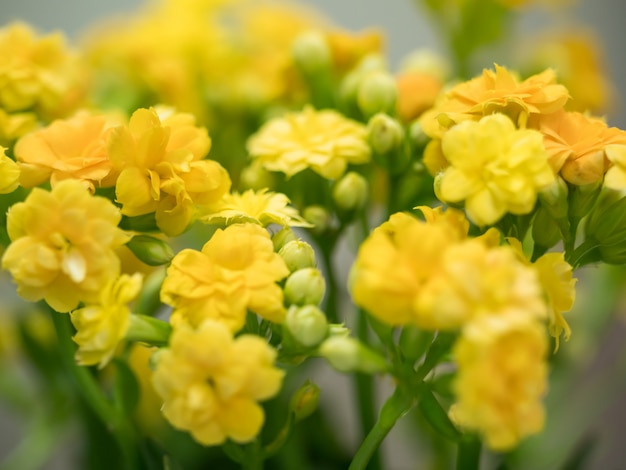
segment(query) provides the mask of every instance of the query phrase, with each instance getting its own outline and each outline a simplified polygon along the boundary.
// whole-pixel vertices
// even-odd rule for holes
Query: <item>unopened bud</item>
[[[304,241],[300,240],[292,240],[284,245],[279,251],[278,254],[282,257],[290,272],[309,267],[315,267],[315,253],[311,245]]]
[[[532,232],[533,239],[536,244],[547,249],[552,247],[561,239],[562,235],[557,222],[545,206],[540,206],[533,221]]]
[[[320,71],[328,69],[332,63],[330,48],[324,35],[318,31],[309,31],[301,34],[295,39],[292,49],[292,53],[294,60],[298,66],[304,73],[312,75]]]
[[[596,201],[601,189],[601,182],[598,182],[585,185],[572,187],[569,198],[569,216],[580,219],[589,214]]]
[[[302,212],[303,218],[308,222],[313,225],[312,231],[319,234],[325,232],[331,226],[332,220],[331,216],[327,209],[321,206],[317,205],[310,205],[305,208]]]
[[[332,192],[333,199],[337,207],[345,211],[357,210],[363,207],[367,199],[368,191],[368,184],[366,179],[361,175],[355,172],[348,172],[340,179],[335,183]]]
[[[377,71],[379,72],[373,72],[365,76],[359,85],[357,92],[357,103],[362,113],[366,116],[371,116],[379,112],[391,112],[395,108],[397,97],[397,85],[395,79],[387,72]]]
[[[245,167],[241,170],[239,180],[239,189],[241,190],[252,189],[256,191],[267,188],[273,187],[274,183],[274,178],[272,174],[259,165],[253,164]]]
[[[300,307],[294,305],[288,309],[285,321],[285,325],[295,340],[299,343],[306,347],[312,347],[321,343],[328,334],[329,328],[325,314],[317,307],[313,305],[307,305]]]
[[[378,113],[369,120],[367,128],[368,136],[368,140],[374,152],[384,155],[396,150],[401,147],[404,137],[404,130],[402,126],[398,121],[383,113]]]
[[[319,402],[320,390],[318,386],[310,381],[306,381],[292,396],[290,400],[289,407],[290,412],[294,413],[295,421],[298,422],[310,416],[317,408]]]
[[[568,210],[568,187],[566,182],[558,175],[550,186],[539,193],[539,198],[542,204],[552,216],[553,218],[558,219],[567,216]]]
[[[324,341],[318,350],[319,354],[329,362],[331,366],[340,372],[362,372],[371,374],[385,371],[388,367],[384,358],[365,346],[359,341],[351,337],[333,336]]]
[[[409,130],[409,134],[412,142],[416,148],[425,148],[431,139],[424,131],[422,124],[417,120],[410,124]]]
[[[310,267],[294,271],[287,279],[284,289],[285,300],[290,304],[301,305],[318,305],[323,299],[325,292],[325,280],[321,272],[315,268]]]
[[[163,240],[153,237],[145,235],[136,235],[127,243],[127,247],[131,250],[136,257],[144,263],[150,266],[158,266],[166,264],[170,262],[174,256],[174,252],[168,243]]]
[[[297,236],[290,227],[286,226],[279,231],[275,233],[272,237],[272,242],[274,247],[274,251],[277,252],[286,244],[289,242],[297,240]]]

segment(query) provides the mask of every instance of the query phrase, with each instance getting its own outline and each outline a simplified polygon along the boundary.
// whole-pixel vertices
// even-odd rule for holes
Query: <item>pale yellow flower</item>
[[[272,192],[265,189],[257,191],[249,190],[242,193],[229,193],[216,203],[205,207],[203,211],[207,214],[199,217],[202,222],[209,223],[257,223],[264,226],[275,224],[286,226],[308,227],[311,225],[303,219],[295,208],[288,205],[290,201],[285,194]]]
[[[20,170],[16,162],[7,156],[6,155],[6,149],[0,146],[0,194],[4,194],[12,192],[19,186]]]
[[[38,119],[36,114],[32,112],[9,113],[2,109],[0,109],[0,145],[11,145],[16,139],[37,128],[38,124]]]
[[[502,114],[495,114],[482,118],[479,122],[467,121],[457,125],[448,131],[441,140],[443,153],[450,164],[439,177],[438,196],[445,202],[464,202],[469,218],[478,225],[489,225],[498,221],[505,213],[526,214],[533,210],[539,191],[545,188],[554,181],[554,175],[548,163],[541,134],[533,130],[518,130],[508,117]]]
[[[212,237],[203,247],[201,252],[190,249],[183,250],[175,256],[169,268],[161,290],[161,300],[174,308],[171,322],[176,323],[182,321],[198,326],[206,318],[222,321],[233,333],[243,328],[247,309],[271,321],[279,323],[284,320],[283,292],[277,282],[286,277],[289,271],[283,260],[273,249],[273,244],[267,231],[257,224],[236,224],[216,231]]]
[[[284,172],[289,177],[308,168],[329,179],[338,179],[345,171],[348,164],[363,164],[369,162],[371,153],[367,138],[365,126],[349,119],[334,110],[316,110],[308,106],[301,112],[288,114],[284,117],[270,120],[255,134],[248,140],[248,150],[252,158],[268,170]]]
[[[604,150],[606,156],[612,165],[607,171],[604,178],[604,185],[609,188],[619,191],[622,191],[626,189],[626,144],[613,144],[605,146]]]
[[[193,220],[197,206],[212,204],[222,198],[229,191],[231,182],[228,173],[219,163],[211,160],[202,160],[209,150],[211,142],[206,130],[195,126],[195,120],[192,115],[161,109],[161,116],[155,108],[137,110],[132,116],[128,126],[115,127],[111,132],[108,148],[109,156],[114,168],[120,173],[116,183],[116,198],[122,205],[122,215],[137,216],[155,212],[157,225],[166,234],[171,236],[181,234]]]
[[[195,330],[184,325],[175,328],[170,340],[170,347],[158,352],[156,356],[156,367],[152,381],[157,392],[163,399],[162,411],[167,420],[176,428],[189,431],[195,440],[204,445],[219,445],[230,439],[239,443],[249,442],[257,436],[263,426],[264,412],[258,402],[271,398],[280,390],[284,372],[274,366],[276,352],[260,336],[242,335],[235,338],[226,326],[216,321],[205,320]]]
[[[93,192],[96,187],[113,186],[114,178],[110,176],[113,169],[107,155],[107,138],[114,122],[104,115],[87,112],[80,112],[70,119],[57,120],[48,126],[24,136],[16,143],[14,152],[21,169],[20,183],[25,187],[33,187],[48,181],[53,188],[59,181],[70,178],[81,180]]]
[[[114,250],[128,241],[129,236],[117,227],[121,219],[120,211],[107,199],[91,195],[78,180],[64,180],[49,192],[38,188],[33,189],[25,201],[14,205],[8,210],[7,229],[11,241],[2,258],[2,267],[10,272],[18,286],[17,291],[25,300],[36,301],[43,299],[54,309],[60,312],[67,312],[77,307],[80,302],[97,302],[101,291],[107,283],[119,275],[120,262]]]
[[[453,348],[454,359],[458,366],[458,372],[453,387],[457,401],[450,409],[450,416],[457,425],[480,434],[488,448],[498,451],[506,451],[515,447],[524,437],[537,433],[543,428],[545,413],[541,401],[547,387],[547,366],[546,362],[547,342],[541,323],[518,316],[485,316],[467,325]]]
[[[131,276],[124,274],[115,280],[111,280],[102,290],[98,304],[90,304],[71,313],[71,320],[77,331],[73,339],[79,346],[75,356],[79,365],[97,365],[102,369],[111,359],[119,344],[123,340],[130,323],[130,308],[126,305],[137,296],[141,288],[143,278],[139,273]]]

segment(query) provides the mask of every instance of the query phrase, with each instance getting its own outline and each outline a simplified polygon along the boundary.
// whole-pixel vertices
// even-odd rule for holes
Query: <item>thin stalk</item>
[[[480,465],[481,443],[479,439],[475,436],[466,436],[459,440],[456,466],[456,470],[478,470]]]

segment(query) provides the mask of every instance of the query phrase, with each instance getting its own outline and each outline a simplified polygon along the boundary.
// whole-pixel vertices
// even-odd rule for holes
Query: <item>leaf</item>
[[[424,389],[418,405],[418,407],[424,417],[429,423],[439,434],[448,439],[453,441],[457,441],[461,438],[461,434],[456,428],[433,394],[431,390],[427,389]]]

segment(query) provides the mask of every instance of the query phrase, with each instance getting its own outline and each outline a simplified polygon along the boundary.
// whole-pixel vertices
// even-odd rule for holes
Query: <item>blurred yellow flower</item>
[[[444,202],[458,202],[465,201],[465,207],[469,218],[478,225],[490,225],[496,222],[507,212],[515,214],[526,214],[532,211],[539,191],[554,182],[554,175],[549,165],[541,134],[533,130],[518,130],[509,118],[501,113],[483,117],[479,122],[467,121],[456,125],[445,134],[442,140],[442,151],[450,165],[439,176],[438,195]]]
[[[224,324],[206,319],[195,330],[184,325],[175,328],[170,341],[170,347],[159,351],[156,356],[156,367],[152,381],[157,392],[163,399],[162,411],[167,420],[176,428],[189,431],[195,440],[204,445],[219,445],[230,439],[239,443],[249,442],[257,436],[264,422],[264,410],[257,402],[272,398],[281,388],[284,372],[274,366],[276,352],[262,338],[251,335],[242,335],[235,338]]]
[[[271,321],[281,323],[286,313],[283,304],[283,292],[277,282],[286,277],[289,271],[283,260],[273,249],[273,244],[267,231],[257,224],[236,224],[216,231],[212,237],[203,247],[201,252],[190,249],[183,250],[175,256],[169,268],[161,289],[161,298],[163,302],[173,307],[172,323],[187,322],[194,326],[200,325],[204,319],[210,318],[222,322],[233,332],[239,331],[244,325],[247,309]]]
[[[349,119],[334,110],[316,110],[307,106],[302,112],[288,114],[284,117],[273,119],[262,126],[260,130],[248,140],[248,150],[251,156],[265,168],[271,171],[281,171],[289,177],[308,168],[329,179],[338,179],[345,171],[348,164],[363,164],[369,162],[371,153],[367,138],[365,126]]]
[[[541,115],[553,113],[563,108],[569,98],[568,90],[562,85],[556,83],[556,73],[550,69],[521,81],[504,67],[495,65],[495,70],[484,69],[482,75],[456,86],[445,94],[435,106],[425,114],[420,120],[425,132],[432,137],[440,137],[448,129],[459,122],[470,119],[477,120],[484,116],[496,113],[506,114],[518,126],[523,127],[531,115]]]
[[[101,369],[110,361],[120,343],[123,339],[129,326],[131,312],[127,305],[131,301],[138,295],[142,285],[142,278],[140,274],[129,275],[123,274],[119,278],[112,280],[102,289],[98,303],[91,304],[71,312],[71,320],[77,331],[73,339],[79,346],[75,356],[79,365],[98,365]]]
[[[129,236],[117,227],[121,219],[120,211],[107,199],[91,195],[81,182],[74,180],[64,180],[49,192],[38,188],[33,189],[24,202],[14,204],[9,210],[7,217],[7,230],[11,241],[2,258],[2,267],[12,273],[19,294],[28,301],[37,301],[43,299],[56,311],[67,312],[76,308],[80,302],[97,302],[104,287],[119,275],[120,262],[114,250],[128,241]]]
[[[486,316],[472,322],[465,327],[453,350],[454,359],[458,366],[458,372],[453,387],[457,401],[450,409],[450,417],[461,427],[478,432],[490,449],[503,452],[514,448],[522,438],[538,432],[543,428],[545,415],[541,400],[547,389],[547,366],[546,362],[547,342],[541,323],[518,316]]]
[[[327,31],[326,36],[330,50],[334,68],[340,73],[345,73],[351,70],[365,57],[370,54],[382,54],[384,42],[384,35],[379,31],[375,29],[367,29],[357,33],[339,30]]]
[[[9,113],[2,109],[0,109],[0,145],[10,145],[18,138],[35,129],[38,125],[37,115],[32,112]]]
[[[588,116],[578,112],[563,112],[542,117],[540,121],[540,130],[544,135],[544,145],[548,153],[550,164],[555,172],[560,171],[562,177],[571,184],[584,185],[601,181],[610,164],[605,151],[606,147],[610,145],[626,145],[626,131],[613,127],[609,127],[604,120]]]
[[[106,187],[115,184],[111,166],[107,152],[107,138],[114,121],[104,115],[84,111],[64,120],[57,120],[48,126],[24,136],[16,143],[14,152],[21,169],[20,184],[25,187],[33,187],[48,181],[53,188],[59,181],[70,178],[81,180],[93,193],[96,187]]]
[[[6,149],[0,146],[0,194],[4,194],[12,192],[19,186],[20,170],[16,162],[14,161],[6,155]]]
[[[467,322],[482,316],[505,316],[518,315],[524,317],[540,319],[547,317],[546,307],[536,272],[518,260],[514,251],[508,246],[489,247],[481,239],[470,239],[461,243],[448,247],[441,257],[439,269],[433,273],[419,296],[415,300],[414,308],[418,325],[431,329],[462,327]]]
[[[41,118],[48,119],[68,114],[78,102],[85,85],[85,78],[76,58],[68,49],[62,33],[55,33],[40,37],[25,23],[16,22],[0,29],[0,100],[0,108],[9,113],[28,111],[35,111]]]
[[[242,193],[229,193],[216,203],[205,207],[202,212],[207,215],[200,215],[199,220],[206,223],[223,223],[227,224],[240,223],[257,223],[263,226],[271,224],[278,224],[284,226],[308,227],[312,226],[302,218],[294,207],[288,206],[289,200],[286,195],[262,189],[258,191],[248,190]]]
[[[423,292],[429,280],[440,268],[440,262],[444,252],[452,244],[465,237],[458,229],[447,223],[425,223],[405,213],[396,213],[391,216],[389,220],[373,231],[361,245],[350,274],[350,289],[353,301],[383,322],[392,325],[401,325],[412,323],[422,324],[415,310],[416,300]]]
[[[116,185],[116,195],[118,202],[122,204],[122,215],[137,216],[155,212],[157,225],[166,234],[172,236],[182,233],[192,221],[198,205],[208,205],[221,199],[230,189],[230,176],[220,164],[211,160],[201,160],[208,153],[211,142],[206,130],[195,126],[195,119],[191,114],[176,113],[164,108],[158,109],[138,109],[132,116],[128,126],[115,127],[111,132],[108,145],[109,157],[115,170],[120,172]]]

